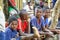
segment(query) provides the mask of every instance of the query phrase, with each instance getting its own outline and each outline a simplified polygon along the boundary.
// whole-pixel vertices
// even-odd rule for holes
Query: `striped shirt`
[[[4,33],[5,25],[5,18],[1,5],[0,8],[0,31],[3,31]]]

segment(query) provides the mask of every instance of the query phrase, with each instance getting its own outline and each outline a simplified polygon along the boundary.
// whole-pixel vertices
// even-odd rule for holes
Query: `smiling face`
[[[44,15],[47,19],[50,15],[50,9],[46,9],[44,13]]]
[[[37,10],[36,15],[37,18],[40,18],[42,15],[42,9],[38,9],[40,10]]]

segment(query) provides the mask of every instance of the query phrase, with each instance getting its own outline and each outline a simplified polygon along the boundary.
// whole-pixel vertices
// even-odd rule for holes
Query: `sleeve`
[[[35,24],[34,20],[32,20],[31,19],[30,24],[32,27],[36,25]]]
[[[17,30],[20,30],[21,28],[21,21],[22,20],[18,19],[18,25]]]
[[[44,27],[45,27],[44,20],[42,20],[42,22],[41,26]]]
[[[5,34],[5,40],[11,40],[11,32],[10,31],[6,31]]]
[[[34,21],[32,19],[30,22],[30,30],[32,34],[33,32],[32,26],[33,28],[35,25]]]
[[[45,24],[48,25],[49,23],[48,24],[48,19],[46,19]]]

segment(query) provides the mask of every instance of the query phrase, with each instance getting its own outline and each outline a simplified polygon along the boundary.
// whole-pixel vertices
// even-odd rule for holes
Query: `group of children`
[[[3,20],[0,20],[1,22],[0,23],[2,22],[2,25],[0,24],[1,27],[0,28],[1,31],[0,31],[0,40],[36,40],[37,39],[37,40],[40,40],[40,35],[45,35],[46,36],[44,39],[41,40],[49,40],[50,37],[54,37],[54,34],[60,34],[60,30],[57,29],[49,29],[50,25],[51,24],[48,18],[50,17],[50,14],[51,12],[50,9],[47,6],[44,6],[44,8],[39,7],[37,9],[34,16],[34,15],[30,18],[30,21],[28,21],[29,18],[28,18],[28,12],[25,9],[21,10],[20,12],[17,10],[15,3],[13,0],[8,0],[8,11],[9,11],[10,15],[9,19],[8,19],[8,25],[6,27],[5,30],[4,30],[4,28],[5,26],[2,26],[4,23],[3,23],[5,21],[5,18],[2,17],[2,15],[0,15],[1,17],[0,18],[3,19]],[[0,10],[0,13],[2,13],[3,14],[2,11]],[[47,5],[47,2],[44,4]],[[17,14],[19,17],[17,17]],[[17,12],[15,12],[16,10]],[[46,7],[46,9],[45,8]],[[30,3],[29,3],[30,4]],[[28,6],[29,7],[29,6]],[[1,8],[0,8],[1,9]],[[44,11],[43,10],[44,10]],[[14,14],[13,13],[14,13]],[[12,15],[13,14],[13,15]],[[4,15],[3,15],[4,16]],[[4,20],[4,21],[3,21]],[[2,21],[3,21],[3,22]],[[4,30],[4,31],[3,31]],[[4,32],[5,31],[5,32]],[[35,38],[36,38],[36,39]]]
[[[48,38],[43,40],[48,40],[49,37],[54,37],[54,33],[56,33],[60,34],[60,30],[59,33],[56,29],[52,29],[54,30],[49,29],[49,23],[51,22],[48,22],[48,18],[50,17],[50,9],[49,8],[45,8],[47,9],[43,12],[42,8],[38,7],[36,11],[36,13],[34,17],[33,15],[30,19],[30,24],[28,20],[29,19],[28,16],[28,12],[27,14],[26,10],[21,10],[19,14],[14,15],[10,16],[8,22],[8,26],[5,31],[5,39],[8,40],[15,40],[13,39],[18,40],[27,40],[25,39],[30,40],[28,39],[34,40],[34,38],[37,38],[37,40],[40,40],[40,35],[46,35],[46,38]],[[16,15],[20,15],[19,16],[17,19]],[[29,25],[30,25],[30,26],[29,27]]]
[[[22,10],[20,12],[17,9],[14,1],[11,0],[8,0],[8,6],[9,8],[8,8],[9,10],[8,10],[10,14],[9,20],[8,20],[8,24],[5,31],[5,40],[30,40],[31,39],[31,40],[35,40],[35,38],[37,38],[37,40],[40,40],[40,35],[46,35],[46,38],[42,40],[49,40],[50,37],[54,37],[54,34],[58,33],[57,34],[60,34],[60,31],[56,29],[49,29],[49,27],[51,23],[50,23],[51,21],[50,22],[48,18],[50,17],[50,13],[51,13],[50,9],[48,8],[47,4],[48,5],[47,2],[45,2],[43,8],[40,7],[40,6],[35,10],[35,15],[32,16],[30,19],[30,22],[28,20],[29,19],[28,16],[29,16],[27,11],[28,11],[28,7],[31,10],[31,8],[30,8],[30,2],[28,3],[29,5],[26,6],[25,8],[27,8]],[[19,17],[16,16],[19,15]],[[11,15],[12,13],[13,15]],[[17,11],[17,12],[14,12]],[[18,14],[15,14],[18,13]],[[12,9],[12,8],[14,8]],[[15,9],[13,10],[13,9]],[[16,10],[14,11],[14,10]]]

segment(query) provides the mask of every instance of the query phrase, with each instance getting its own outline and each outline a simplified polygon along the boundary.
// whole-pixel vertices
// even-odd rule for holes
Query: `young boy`
[[[17,18],[15,16],[11,16],[9,19],[9,25],[7,29],[6,27],[5,36],[5,40],[13,40],[14,37],[16,40],[20,40],[19,36],[19,32],[18,34],[16,29],[18,25],[18,23]]]
[[[50,9],[48,7],[44,12],[44,19],[45,27],[48,28],[49,24],[50,23],[48,18],[50,17]]]
[[[49,31],[46,27],[45,29],[44,17],[43,19],[42,15],[43,17],[42,13],[42,11],[43,13],[42,8],[38,8],[36,14],[36,16],[35,17],[31,19],[30,23],[31,27],[36,27],[38,30],[40,34],[44,34],[50,37],[54,37],[51,35],[54,33],[50,32]],[[31,33],[33,33],[32,28],[31,29]]]
[[[60,35],[60,30],[58,29],[50,29],[49,26],[50,26],[49,23],[50,23],[48,17],[49,19],[50,13],[50,9],[48,9],[50,8],[46,9],[44,13],[45,13],[44,18],[45,23],[44,21],[45,25],[45,27],[55,34],[56,34]],[[60,38],[58,39],[60,40]]]
[[[21,10],[20,15],[19,13],[20,18],[18,18],[18,25],[17,29],[19,32],[21,36],[27,36],[27,38],[32,38],[30,37],[34,38],[32,37],[36,36],[36,32],[35,34],[36,31],[34,31],[34,34],[29,34],[30,30],[28,20],[27,22],[28,18],[28,15],[26,11],[25,10]],[[38,37],[39,36],[38,31],[37,32]],[[35,30],[35,28],[32,29]]]
[[[45,14],[44,17],[44,22],[45,20],[44,24],[45,22],[45,27],[48,29],[50,25],[48,24],[50,23],[48,18],[50,17],[50,10],[51,9],[47,8],[44,13]],[[53,33],[57,33],[60,34],[60,30],[56,29],[50,29]]]
[[[39,30],[37,31],[41,31],[43,29],[44,32],[45,30],[44,18],[42,18],[42,11],[43,13],[42,8],[38,8],[36,12],[36,13],[35,17],[31,18],[31,19],[30,23],[31,27],[35,27]],[[31,30],[31,32],[32,32],[32,31]]]

